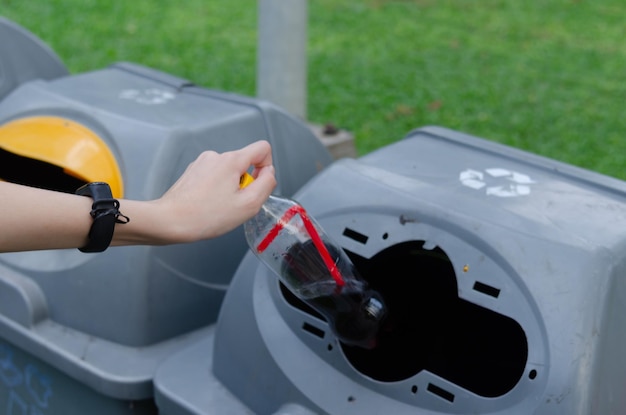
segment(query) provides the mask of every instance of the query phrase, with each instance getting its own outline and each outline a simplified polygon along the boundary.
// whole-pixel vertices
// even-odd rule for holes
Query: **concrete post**
[[[257,97],[269,101],[283,108],[293,115],[305,120],[307,115],[307,16],[308,12],[307,0],[258,0],[258,37],[257,60]]]

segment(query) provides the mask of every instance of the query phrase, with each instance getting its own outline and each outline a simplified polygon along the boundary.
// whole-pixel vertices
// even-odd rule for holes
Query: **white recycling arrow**
[[[503,168],[488,168],[483,171],[487,173],[487,177],[482,171],[471,169],[466,169],[459,174],[459,179],[463,185],[471,188],[477,190],[485,188],[485,194],[489,196],[504,197],[506,198],[511,197],[525,196],[530,194],[531,190],[530,184],[537,183],[528,176],[528,175]],[[494,185],[487,186],[488,182]]]

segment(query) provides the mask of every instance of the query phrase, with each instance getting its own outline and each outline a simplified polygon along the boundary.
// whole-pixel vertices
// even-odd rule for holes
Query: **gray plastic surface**
[[[247,247],[241,228],[217,239],[175,246],[111,248],[100,254],[83,254],[76,250],[45,251],[0,254],[0,339],[50,366],[49,379],[69,377],[102,395],[115,400],[141,400],[153,398],[152,380],[157,367],[164,358],[200,338],[206,328],[215,322],[224,295]],[[331,156],[307,126],[272,105],[249,98],[206,90],[174,76],[130,63],[120,63],[104,69],[47,81],[41,79],[23,83],[0,103],[0,123],[27,116],[49,115],[63,117],[85,125],[106,142],[119,164],[127,198],[145,200],[157,198],[177,179],[191,161],[204,149],[222,152],[239,148],[259,139],[266,139],[273,145],[279,194],[291,194],[331,161]],[[69,409],[74,401],[71,395],[54,394],[56,399],[67,403]],[[58,409],[52,413],[68,414]]]
[[[25,352],[21,349],[0,339],[0,412],[4,415],[41,415],[52,414],[75,415],[153,415],[157,414],[157,409],[152,399],[142,400],[120,399],[112,399],[97,392],[83,383],[64,374],[35,356]]]
[[[243,405],[255,414],[272,414],[290,403],[319,414],[565,414],[626,414],[626,361],[622,357],[626,339],[622,318],[626,311],[626,183],[608,177],[454,131],[431,127],[413,131],[406,139],[356,160],[339,160],[313,179],[294,196],[321,224],[327,233],[350,253],[362,274],[385,296],[393,318],[377,349],[362,352],[339,344],[324,321],[282,291],[272,273],[250,253],[243,259],[225,298],[215,333],[203,341],[213,341],[212,357],[181,351],[175,358],[176,366],[190,368],[189,362],[197,362],[205,375],[186,379],[186,371],[171,366],[156,378],[156,399],[170,415],[224,413]],[[225,389],[229,399],[197,402],[207,389]]]
[[[68,70],[54,51],[39,39],[28,31],[14,22],[0,16],[0,101],[18,86],[33,79],[44,79],[49,80],[68,75]]]

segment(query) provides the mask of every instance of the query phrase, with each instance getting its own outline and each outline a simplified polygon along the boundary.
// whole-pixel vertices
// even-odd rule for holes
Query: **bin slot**
[[[343,236],[345,236],[353,240],[362,244],[366,244],[368,240],[368,236],[356,231],[349,228],[345,228],[343,232]]]
[[[450,402],[454,402],[455,395],[452,393],[442,388],[431,383],[429,383],[427,387],[427,390],[432,393]]]
[[[321,329],[306,322],[304,322],[302,326],[302,329],[322,339],[325,337],[325,331]]]
[[[488,295],[497,299],[500,293],[500,289],[494,287],[484,283],[477,281],[474,284],[473,289],[478,292]]]

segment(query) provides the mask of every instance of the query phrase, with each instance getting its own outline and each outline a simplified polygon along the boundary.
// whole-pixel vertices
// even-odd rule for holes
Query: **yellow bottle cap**
[[[246,187],[255,180],[249,173],[244,173],[240,178],[240,189],[244,189]]]

